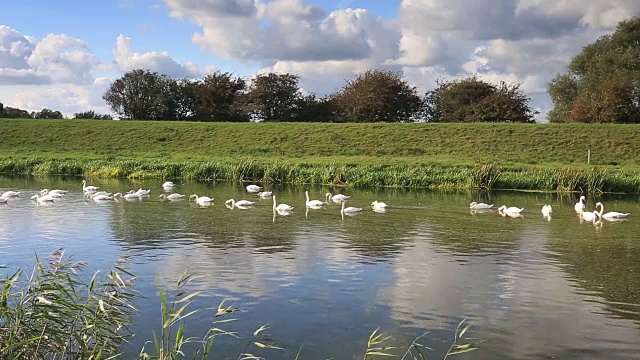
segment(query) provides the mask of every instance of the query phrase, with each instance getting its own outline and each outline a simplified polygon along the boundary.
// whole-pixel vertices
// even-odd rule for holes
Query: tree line
[[[532,123],[537,112],[529,106],[530,99],[523,95],[519,85],[491,84],[474,76],[449,82],[439,81],[437,88],[422,95],[398,73],[379,69],[366,70],[353,79],[347,80],[344,86],[333,93],[322,97],[303,92],[299,85],[299,76],[287,73],[283,74],[270,73],[257,75],[251,79],[245,79],[228,72],[214,72],[201,79],[174,79],[162,74],[143,69],[136,69],[128,72],[114,81],[103,96],[112,111],[122,119],[192,121],[214,122],[218,121],[233,122],[263,121],[268,122],[410,122],[417,121],[440,122],[517,122]]]
[[[275,121],[322,122],[501,122],[533,123],[538,111],[530,107],[530,98],[524,95],[519,84],[493,84],[473,76],[446,81],[437,80],[435,89],[421,94],[398,73],[380,69],[366,70],[353,79],[346,80],[342,87],[329,95],[323,96],[303,92],[299,85],[299,76],[292,74],[259,74],[250,79],[238,77],[228,72],[214,72],[201,79],[176,79],[146,69],[135,69],[124,74],[112,83],[103,96],[113,113],[122,119],[220,122]],[[640,16],[619,22],[615,33],[603,36],[593,43],[586,46],[569,64],[566,73],[557,75],[548,85],[548,93],[554,105],[547,116],[551,123],[640,123]],[[0,102],[0,117],[47,119],[64,118],[60,112],[47,109],[32,113],[19,109],[4,106]],[[97,113],[92,110],[74,114],[74,118],[112,119],[111,115]]]
[[[0,103],[0,118],[25,119],[65,119],[64,115],[59,111],[45,108],[37,112],[31,112],[22,109],[6,106],[2,103]],[[92,110],[83,112],[75,113],[72,119],[88,119],[111,120],[114,118],[108,114],[99,114]]]

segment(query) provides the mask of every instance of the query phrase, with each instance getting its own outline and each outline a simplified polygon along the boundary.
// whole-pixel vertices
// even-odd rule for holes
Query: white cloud
[[[215,71],[215,67],[209,66],[202,68],[196,64],[189,62],[182,65],[173,60],[168,52],[147,52],[143,53],[133,52],[131,48],[132,39],[121,34],[117,38],[114,53],[115,61],[120,71],[125,72],[135,69],[146,69],[170,76],[176,78],[196,78],[201,77],[211,72]]]
[[[50,34],[39,40],[23,34],[9,26],[0,25],[0,86],[0,100],[7,106],[16,107],[31,111],[38,111],[44,108],[58,110],[67,116],[90,109],[103,113],[111,112],[102,98],[111,83],[111,78],[97,75],[103,72],[113,70],[109,65],[100,62],[83,40],[63,34]],[[192,62],[179,64],[165,52],[152,52],[140,53],[131,51],[131,38],[120,35],[116,40],[116,46],[114,52],[114,61],[120,73],[136,68],[143,68],[176,77],[200,77],[217,69],[212,66],[200,66]]]
[[[0,85],[26,85],[64,83],[74,83],[79,84],[92,82],[93,72],[100,68],[101,64],[82,40],[62,34],[49,34],[40,41],[28,36],[23,35],[16,30],[4,25],[0,25]]]

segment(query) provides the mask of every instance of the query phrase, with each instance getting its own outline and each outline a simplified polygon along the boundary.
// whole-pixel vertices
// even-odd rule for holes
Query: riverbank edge
[[[430,189],[501,189],[558,192],[619,193],[640,193],[640,171],[622,170],[605,166],[596,166],[588,168],[571,166],[545,167],[522,166],[510,167],[492,163],[469,166],[451,166],[420,164],[354,164],[330,162],[324,163],[286,162],[255,158],[241,158],[236,161],[222,160],[185,162],[152,160],[108,160],[21,158],[0,158],[0,173],[35,175],[65,175],[104,178],[124,178],[133,179],[154,178],[171,180],[184,179],[203,181],[233,181],[269,184],[313,184],[352,187],[425,188]]]

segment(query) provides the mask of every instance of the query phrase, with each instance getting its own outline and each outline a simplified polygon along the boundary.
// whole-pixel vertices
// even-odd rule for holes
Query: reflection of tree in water
[[[630,223],[604,223],[598,232],[593,226],[583,224],[578,228],[561,223],[552,223],[553,239],[548,245],[554,252],[557,259],[565,265],[564,270],[575,278],[578,285],[585,290],[599,294],[607,301],[606,305],[619,316],[640,322],[640,257],[639,228]]]

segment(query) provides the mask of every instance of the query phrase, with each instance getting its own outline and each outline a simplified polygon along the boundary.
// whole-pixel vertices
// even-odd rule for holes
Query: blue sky
[[[566,2],[551,0],[381,0],[157,0],[67,1],[27,0],[4,2],[0,19],[0,102],[32,111],[46,107],[60,110],[66,114],[89,109],[110,112],[101,97],[111,81],[130,69],[142,67],[177,77],[199,77],[217,69],[248,77],[264,71],[288,72],[300,75],[302,89],[320,94],[331,92],[365,69],[384,68],[400,72],[423,91],[433,88],[437,79],[449,79],[476,74],[487,81],[519,83],[541,113],[540,122],[551,104],[545,90],[547,82],[561,72],[582,47],[614,29],[618,21],[640,14],[640,0]]]

